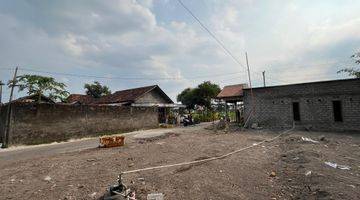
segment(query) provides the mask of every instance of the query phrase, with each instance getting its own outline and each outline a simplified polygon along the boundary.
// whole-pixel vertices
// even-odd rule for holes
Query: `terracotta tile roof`
[[[140,97],[148,92],[152,91],[150,90],[158,89],[160,93],[162,93],[163,97],[170,103],[174,102],[161,90],[159,86],[155,85],[151,85],[153,86],[147,86],[143,87],[124,90],[118,91],[112,94],[104,96],[98,99],[96,99],[88,95],[76,94],[72,94],[67,98],[68,102],[69,103],[73,103],[78,102],[82,104],[104,104],[125,103],[134,103],[136,99]]]
[[[217,98],[236,97],[243,96],[243,89],[246,88],[247,88],[247,84],[236,84],[238,85],[233,85],[225,86],[217,96]]]
[[[34,94],[32,95],[21,97],[17,99],[12,101],[13,102],[20,102],[27,103],[34,102],[38,101],[38,95]],[[41,97],[40,101],[42,102],[51,103],[56,103],[53,100],[48,97],[44,96],[46,95],[41,95]]]
[[[161,90],[158,85],[151,85],[153,86],[149,86],[131,89],[124,90],[118,91],[110,95],[105,96],[99,99],[100,100],[96,103],[102,104],[121,103],[132,103],[138,98],[148,92],[156,88],[158,88]],[[164,93],[167,98],[168,98],[165,93]]]
[[[78,102],[81,104],[91,104],[95,102],[97,100],[93,98],[93,97],[89,95],[77,94],[72,94],[67,98],[67,102],[69,103],[73,103]]]

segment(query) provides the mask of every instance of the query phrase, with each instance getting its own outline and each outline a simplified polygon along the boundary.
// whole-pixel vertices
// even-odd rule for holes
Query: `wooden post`
[[[263,86],[266,87],[265,76],[265,71],[262,72],[263,80]]]
[[[0,82],[0,105],[2,102],[2,86],[5,85],[1,80]]]

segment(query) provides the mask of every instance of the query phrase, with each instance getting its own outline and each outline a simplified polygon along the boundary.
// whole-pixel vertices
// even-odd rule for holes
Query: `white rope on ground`
[[[153,170],[157,169],[173,167],[185,165],[189,165],[199,163],[211,161],[218,159],[222,159],[229,156],[242,151],[255,147],[264,143],[273,141],[283,135],[293,130],[295,127],[293,126],[292,128],[281,133],[273,138],[272,138],[268,140],[264,140],[258,143],[254,143],[253,145],[242,148],[226,154],[219,156],[217,156],[200,160],[185,162],[174,164],[165,165],[152,167],[145,168],[133,170],[123,172],[120,174],[127,174],[140,172],[145,171]]]

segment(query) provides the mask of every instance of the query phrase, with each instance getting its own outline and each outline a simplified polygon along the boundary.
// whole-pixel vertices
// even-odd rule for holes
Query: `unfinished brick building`
[[[253,88],[254,104],[252,104],[251,89],[244,89],[244,97],[245,117],[252,113],[249,119],[249,125],[256,123],[260,126],[271,128],[286,128],[291,127],[294,121],[296,125],[310,129],[317,130],[342,131],[360,131],[360,79],[346,79],[342,80],[336,80],[296,84],[266,87]]]

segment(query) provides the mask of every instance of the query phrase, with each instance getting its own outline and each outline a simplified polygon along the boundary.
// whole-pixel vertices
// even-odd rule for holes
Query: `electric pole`
[[[252,86],[250,72],[248,60],[248,56],[246,51],[245,53],[246,59],[246,63],[248,71],[248,77],[250,89],[251,95],[252,103],[254,106],[254,102],[252,101],[254,101],[253,94]]]
[[[10,96],[9,101],[7,107],[7,113],[5,125],[5,141],[3,147],[6,148],[9,146],[9,134],[10,130],[11,112],[11,106],[13,95],[14,88],[16,85],[17,79],[17,75],[18,67],[16,67],[15,70],[12,82],[10,86],[11,86]]]
[[[253,92],[251,80],[250,71],[248,60],[248,56],[246,51],[245,53],[246,59],[246,63],[248,71],[248,76],[250,89],[251,97],[252,108],[249,113],[249,115],[247,119],[244,124],[244,127],[246,127],[249,120],[251,116],[255,111],[255,105]]]
[[[266,87],[265,78],[265,71],[262,72],[263,80],[263,86]]]
[[[2,102],[2,86],[5,85],[1,80],[0,82],[0,105]]]

